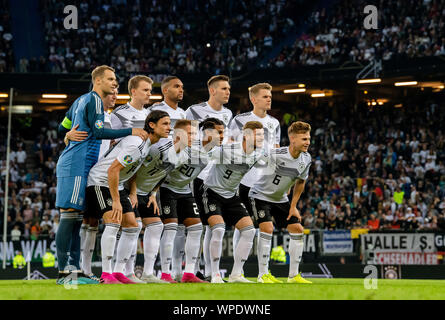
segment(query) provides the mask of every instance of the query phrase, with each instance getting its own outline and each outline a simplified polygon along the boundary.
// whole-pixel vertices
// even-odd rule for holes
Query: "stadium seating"
[[[444,2],[426,1],[401,1],[393,0],[385,1],[379,12],[378,30],[364,30],[363,21],[366,15],[359,10],[369,4],[377,4],[370,1],[357,1],[343,0],[328,10],[324,8],[313,12],[304,25],[304,32],[300,34],[292,46],[285,46],[278,56],[270,60],[266,67],[288,68],[302,65],[331,64],[337,64],[349,61],[359,62],[365,64],[374,59],[384,60],[399,59],[407,59],[417,57],[445,55],[444,21],[443,16],[445,6]]]

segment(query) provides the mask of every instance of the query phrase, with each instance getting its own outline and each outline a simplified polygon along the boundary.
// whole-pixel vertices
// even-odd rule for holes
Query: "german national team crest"
[[[269,122],[268,121],[267,125],[266,125],[270,132],[271,131],[273,130],[273,124]]]
[[[163,210],[164,214],[168,215],[168,213],[169,215],[171,211],[169,206],[165,206],[164,208],[163,206]]]
[[[95,123],[95,127],[99,129],[103,128],[104,124],[103,121],[99,120],[98,119]]]
[[[216,205],[214,204],[210,204],[209,209],[211,211],[216,211]]]
[[[227,115],[223,115],[223,121],[226,125],[229,120]]]
[[[258,212],[259,218],[264,218],[265,216],[265,210],[259,210]]]
[[[107,204],[108,206],[112,206],[112,199],[110,198],[107,199]]]
[[[130,155],[126,155],[123,159],[124,163],[129,164],[133,162],[133,160],[131,156]]]
[[[298,164],[298,168],[301,173],[304,169],[305,168],[305,164],[302,162],[301,162]]]

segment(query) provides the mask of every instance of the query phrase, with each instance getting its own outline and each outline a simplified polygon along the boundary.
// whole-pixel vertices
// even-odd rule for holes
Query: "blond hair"
[[[258,94],[261,89],[264,89],[272,91],[272,86],[268,83],[258,83],[248,88],[249,92],[249,96],[250,98],[253,96]]]
[[[111,70],[109,71],[116,72],[114,71],[116,70],[111,67],[106,65],[103,65],[96,67],[91,74],[93,84],[97,78],[102,77],[103,77],[106,70]]]
[[[137,89],[141,81],[144,81],[150,84],[153,84],[153,80],[150,77],[142,75],[136,75],[131,78],[128,83],[128,93],[130,96],[132,95],[131,90],[133,89]]]
[[[303,134],[311,131],[311,127],[310,124],[307,123],[302,121],[296,121],[291,124],[288,129],[288,134]]]
[[[190,126],[192,125],[192,121],[188,119],[179,119],[181,120],[177,120],[175,124],[174,129],[180,128],[184,128],[190,125]]]

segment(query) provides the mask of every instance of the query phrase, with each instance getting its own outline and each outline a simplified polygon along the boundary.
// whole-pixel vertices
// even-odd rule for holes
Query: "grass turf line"
[[[364,279],[310,279],[314,284],[261,284],[257,283],[251,284],[149,284],[125,285],[80,285],[75,289],[67,289],[61,285],[56,285],[54,280],[0,280],[0,300],[125,300],[234,300],[366,300],[370,299],[389,300],[416,300],[445,299],[445,280],[394,280],[378,279],[378,288],[374,290],[365,290],[364,285]],[[254,277],[249,280],[256,281]],[[279,279],[285,281],[286,277]]]

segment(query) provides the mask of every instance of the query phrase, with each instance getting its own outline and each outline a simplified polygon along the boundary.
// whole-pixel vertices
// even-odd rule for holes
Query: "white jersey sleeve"
[[[146,195],[151,192],[156,185],[171,171],[175,168],[174,164],[169,162],[168,156],[173,148],[173,142],[169,139],[162,139],[157,143],[152,145],[148,154],[144,160],[136,175],[137,195]]]
[[[150,140],[143,141],[140,137],[134,136],[128,136],[122,139],[106,152],[103,156],[92,168],[89,173],[87,185],[90,186],[95,185],[100,186],[109,187],[108,180],[108,169],[116,159],[124,168],[120,171],[119,178],[119,190],[124,189],[123,184],[132,177],[142,164],[142,160],[147,156],[150,145]]]
[[[111,125],[113,129],[121,129],[122,127],[122,123],[120,119],[115,115],[117,114],[111,113],[110,115]]]

